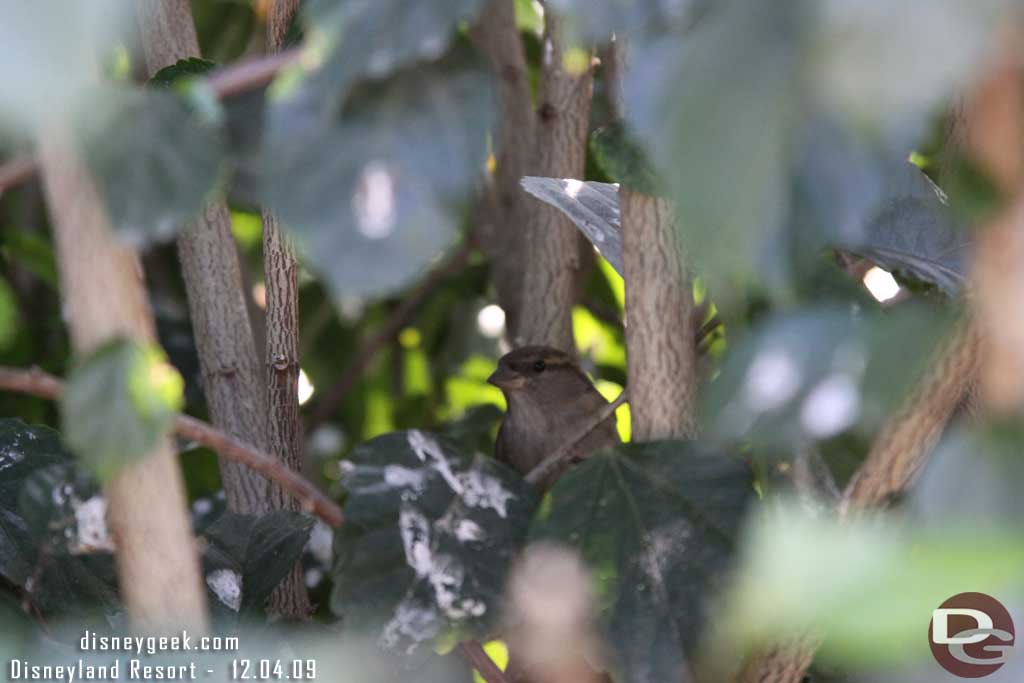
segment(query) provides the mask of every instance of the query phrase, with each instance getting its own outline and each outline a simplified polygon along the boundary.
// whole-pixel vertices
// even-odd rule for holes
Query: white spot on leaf
[[[827,377],[816,385],[805,399],[801,411],[801,422],[805,430],[815,437],[826,438],[837,434],[849,427],[858,417],[860,406],[860,397],[857,383],[846,373],[837,373]]]
[[[97,495],[83,502],[73,503],[77,532],[76,544],[69,550],[74,554],[82,554],[100,551],[114,551],[115,547],[107,528],[106,519],[107,501],[101,496]]]
[[[481,528],[474,521],[467,519],[462,519],[456,525],[454,534],[458,540],[463,543],[483,540],[484,534]]]
[[[370,161],[363,170],[352,202],[358,231],[368,239],[377,240],[388,237],[393,231],[396,220],[395,182],[391,172],[386,165],[378,161]]]
[[[437,614],[434,610],[417,606],[406,599],[397,606],[394,616],[385,626],[379,639],[379,643],[384,649],[392,650],[396,648],[401,640],[406,639],[412,641],[406,650],[406,654],[411,654],[419,643],[432,639],[439,633],[441,624]]]
[[[747,405],[751,411],[760,412],[777,409],[794,395],[799,387],[800,371],[793,359],[785,349],[769,349],[759,353],[748,370],[744,392]]]
[[[240,608],[242,589],[242,578],[239,573],[229,569],[221,569],[213,571],[206,575],[206,584],[216,596],[220,602],[232,610],[237,612]]]

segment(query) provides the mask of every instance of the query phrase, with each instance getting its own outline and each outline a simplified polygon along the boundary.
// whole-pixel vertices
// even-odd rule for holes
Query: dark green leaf
[[[645,194],[656,195],[664,195],[663,185],[657,177],[645,153],[623,123],[613,123],[594,132],[590,138],[590,149],[598,164],[611,180],[624,186]]]
[[[466,457],[449,444],[417,430],[387,434],[357,447],[343,469],[343,481],[348,495],[345,506],[346,523],[339,531],[334,545],[338,559],[334,572],[335,585],[331,600],[332,609],[352,627],[374,633],[388,650],[411,653],[451,628],[478,630],[494,623],[509,564],[525,536],[530,517],[536,504],[536,493],[517,475],[487,456]]]
[[[385,294],[411,281],[454,240],[460,215],[459,206],[483,166],[493,103],[489,75],[473,61],[454,54],[440,62],[396,75],[391,80],[366,86],[352,93],[340,120],[324,120],[321,88],[314,78],[272,106],[268,114],[267,160],[271,168],[268,198],[286,226],[297,236],[300,250],[309,264],[323,275],[336,297]]]
[[[534,522],[530,539],[557,539],[579,548],[598,579],[610,641],[618,656],[618,665],[626,681],[656,681],[677,679],[702,632],[710,597],[726,577],[733,554],[737,533],[753,493],[751,471],[742,460],[713,451],[699,444],[682,442],[628,444],[595,455],[563,476],[551,492],[551,510]]]
[[[292,568],[301,555],[313,525],[313,519],[299,513],[276,511],[259,516],[226,513],[203,531],[203,535],[209,543],[204,559],[207,584],[220,602],[234,611],[245,612],[260,610],[273,590]]]
[[[106,504],[95,481],[71,457],[63,447],[58,432],[42,426],[29,426],[16,419],[0,419],[0,575],[30,594],[33,605],[45,614],[85,614],[99,605],[109,614],[119,609],[110,551],[112,547],[105,520]]]
[[[58,548],[65,554],[82,554],[114,550],[106,527],[106,502],[97,483],[84,468],[73,462],[39,468],[25,479],[20,497],[19,510],[34,540],[38,543],[47,543],[50,549]]]
[[[363,78],[380,79],[415,61],[435,59],[446,51],[459,22],[471,20],[483,5],[483,0],[420,0],[412,4],[402,0],[313,0],[309,4],[307,12],[314,49],[329,52],[323,67],[323,85],[331,90],[335,101],[342,102],[352,85]]]
[[[123,612],[124,608],[118,596],[113,557],[109,552],[81,555],[59,554],[46,554],[37,561],[36,579],[31,586],[32,603],[44,614],[62,616],[72,619],[93,618],[98,612],[110,617]]]
[[[849,248],[886,269],[938,287],[949,296],[955,296],[963,286],[970,245],[965,227],[959,224],[946,202],[945,194],[921,171],[908,162],[892,169],[885,179],[886,194],[880,207],[857,240],[851,240]]]
[[[24,500],[33,487],[26,483],[34,481],[39,473],[62,467],[71,462],[70,457],[61,444],[59,434],[53,430],[42,426],[29,426],[16,419],[2,418],[0,422],[0,574],[16,585],[22,585],[31,576],[40,546],[50,538],[49,520],[55,502],[54,491],[47,490],[35,500]],[[31,520],[43,520],[41,525]],[[59,487],[56,493],[63,495]],[[66,542],[62,536],[61,545]]]
[[[171,238],[183,224],[199,214],[219,179],[223,157],[223,146],[217,120],[187,104],[185,100],[163,89],[107,86],[90,92],[91,106],[83,108],[78,120],[78,136],[84,159],[91,171],[115,229],[121,238],[133,244],[144,244]]]
[[[183,381],[175,369],[167,363],[162,351],[156,345],[144,346],[116,340],[103,346],[81,362],[70,374],[60,405],[65,437],[72,450],[102,479],[106,480],[126,464],[146,455],[166,432],[182,404]]]
[[[171,87],[179,79],[205,75],[217,66],[213,61],[193,57],[179,60],[175,63],[160,70],[149,80],[150,84],[161,87]]]

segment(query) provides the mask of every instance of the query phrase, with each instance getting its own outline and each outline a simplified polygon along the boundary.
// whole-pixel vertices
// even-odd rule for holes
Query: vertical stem
[[[526,234],[523,306],[518,340],[525,344],[544,344],[574,353],[575,345],[572,327],[572,307],[576,300],[578,276],[583,266],[580,236],[570,220],[558,209],[535,199],[531,201],[530,219]],[[544,54],[537,112],[535,120],[539,175],[560,178],[583,178],[592,88],[592,72],[588,54],[580,55],[586,63],[567,63],[560,18],[548,9],[545,18]]]
[[[979,396],[984,407],[995,414],[1012,415],[1024,409],[1024,272],[1021,266],[1024,261],[1024,82],[1020,70],[1020,28],[1006,30],[1000,53],[971,95],[964,122],[966,132],[965,151],[1000,191],[1006,202],[994,219],[977,231],[973,264],[973,302],[980,331],[982,348],[979,376]]]
[[[179,253],[202,373],[204,390],[212,422],[227,433],[262,450],[267,450],[265,388],[246,306],[239,260],[230,225],[230,214],[223,199],[214,199],[195,222],[185,228],[178,241]],[[148,0],[137,5],[138,19],[149,76],[180,59],[200,56],[198,43],[188,0]],[[229,509],[243,513],[257,513],[268,510],[268,482],[260,475],[238,464],[219,457],[220,469]]]
[[[206,628],[205,602],[196,547],[191,531],[183,482],[171,440],[164,436],[145,457],[126,467],[105,487],[111,529],[117,548],[116,557],[120,586],[133,626],[140,631],[161,632],[184,627],[200,631]],[[70,132],[56,125],[40,138],[39,149],[44,187],[51,216],[72,343],[77,354],[87,353],[111,338],[122,337],[144,342],[155,342],[155,327],[142,279],[140,263],[136,252],[116,243],[93,182],[72,151]]]
[[[484,195],[480,212],[480,246],[491,263],[491,276],[499,304],[506,313],[506,329],[510,339],[516,339],[522,307],[523,257],[527,218],[527,198],[519,184],[521,177],[531,174],[536,163],[534,156],[534,112],[525,52],[515,18],[514,0],[489,0],[471,34],[475,45],[489,60],[496,75],[500,110],[500,123],[495,135],[496,169]]]
[[[293,471],[302,471],[302,443],[299,416],[298,389],[299,365],[299,325],[298,264],[292,246],[280,229],[279,223],[273,212],[266,208],[262,211],[267,332],[266,357],[267,371],[269,448]],[[272,614],[294,619],[306,618],[312,610],[303,578],[301,561],[297,561],[290,572],[275,589],[270,598],[269,607]],[[271,7],[267,29],[268,43],[271,50],[278,51],[298,7],[298,0],[276,0]],[[297,510],[296,502],[276,485],[271,485],[271,509]]]
[[[697,428],[696,411],[697,365],[695,317],[691,283],[685,268],[680,242],[670,203],[666,200],[622,187],[620,193],[625,290],[627,369],[633,439],[640,441],[694,436]]]

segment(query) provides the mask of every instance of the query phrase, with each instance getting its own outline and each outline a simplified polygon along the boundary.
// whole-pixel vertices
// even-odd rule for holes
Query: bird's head
[[[562,387],[578,386],[580,381],[590,384],[570,355],[555,348],[542,346],[527,346],[515,350],[505,355],[499,360],[497,369],[487,380],[490,384],[497,386],[508,396],[513,394],[555,391]]]

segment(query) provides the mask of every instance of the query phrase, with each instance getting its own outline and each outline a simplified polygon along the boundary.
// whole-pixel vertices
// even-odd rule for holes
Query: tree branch
[[[301,53],[299,48],[293,48],[282,52],[268,56],[244,60],[232,65],[214,71],[207,80],[208,85],[220,100],[268,85],[284,67],[297,61]],[[38,160],[30,153],[14,158],[0,165],[0,195],[34,177],[38,170]]]
[[[173,424],[174,432],[181,437],[192,440],[215,451],[224,457],[245,465],[272,480],[298,500],[303,510],[318,517],[332,527],[339,527],[345,522],[341,509],[308,481],[285,467],[278,459],[254,449],[237,439],[200,420],[184,415],[178,415]],[[58,400],[63,392],[63,383],[57,378],[37,368],[27,370],[0,366],[0,389],[32,395],[51,400]]]
[[[480,674],[487,683],[507,683],[506,676],[487,654],[478,640],[469,640],[459,643],[458,648],[461,656],[471,664]]]
[[[562,446],[528,472],[525,478],[531,485],[541,481],[567,457],[571,449],[576,445],[613,414],[618,407],[628,400],[628,391],[624,389],[613,402],[605,406],[593,416],[591,420],[587,423]]]

